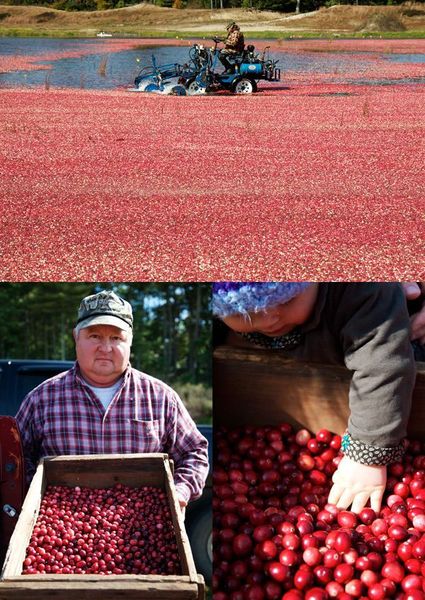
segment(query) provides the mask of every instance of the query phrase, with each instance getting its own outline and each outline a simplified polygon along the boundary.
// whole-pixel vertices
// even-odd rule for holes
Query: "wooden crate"
[[[292,423],[297,428],[305,427],[314,432],[322,428],[328,428],[340,434],[346,427],[349,414],[348,393],[351,374],[345,367],[312,363],[306,363],[286,358],[278,353],[265,349],[219,346],[214,352],[213,387],[214,424],[233,427],[247,425],[275,425],[285,421]],[[417,374],[411,414],[408,429],[409,436],[418,439],[425,439],[425,363],[417,363]]]
[[[129,599],[176,600],[203,599],[205,594],[203,577],[197,574],[175,490],[170,462],[166,454],[151,454],[100,455],[78,456],[62,456],[46,458],[40,462],[27,495],[8,549],[0,581],[0,600],[17,599],[45,600],[49,598],[88,600]],[[117,483],[121,483],[132,487],[151,486],[165,490],[168,498],[177,542],[182,572],[182,576],[134,575],[68,575],[58,574],[22,575],[22,564],[38,514],[42,498],[47,485],[57,485],[91,487],[111,487]]]

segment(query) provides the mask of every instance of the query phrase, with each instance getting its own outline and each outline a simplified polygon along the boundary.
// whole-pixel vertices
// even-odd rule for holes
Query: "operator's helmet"
[[[239,27],[235,21],[232,21],[227,25],[226,30],[229,31],[233,29],[239,29]]]

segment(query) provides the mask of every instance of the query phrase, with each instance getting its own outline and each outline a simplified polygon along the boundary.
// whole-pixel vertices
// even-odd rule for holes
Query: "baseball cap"
[[[81,302],[78,312],[77,328],[80,329],[95,325],[111,325],[126,331],[131,331],[133,324],[132,306],[125,300],[112,291],[105,290],[95,294],[85,297]]]

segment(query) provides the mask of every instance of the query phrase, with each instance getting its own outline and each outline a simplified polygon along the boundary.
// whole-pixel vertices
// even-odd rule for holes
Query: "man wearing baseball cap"
[[[201,435],[178,395],[166,384],[131,367],[129,360],[132,340],[133,318],[131,305],[112,291],[102,291],[83,299],[79,307],[77,323],[73,331],[76,350],[76,362],[73,368],[44,382],[26,396],[16,417],[21,433],[28,478],[32,477],[38,460],[43,456],[81,454],[165,452],[175,461],[174,478],[181,508],[201,495],[208,471],[207,440]]]

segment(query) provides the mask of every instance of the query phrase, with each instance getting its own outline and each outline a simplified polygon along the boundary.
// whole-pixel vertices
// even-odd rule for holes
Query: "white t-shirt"
[[[106,411],[113,398],[120,387],[122,383],[122,377],[116,383],[109,387],[95,387],[88,384],[88,386],[95,394],[99,398]]]

